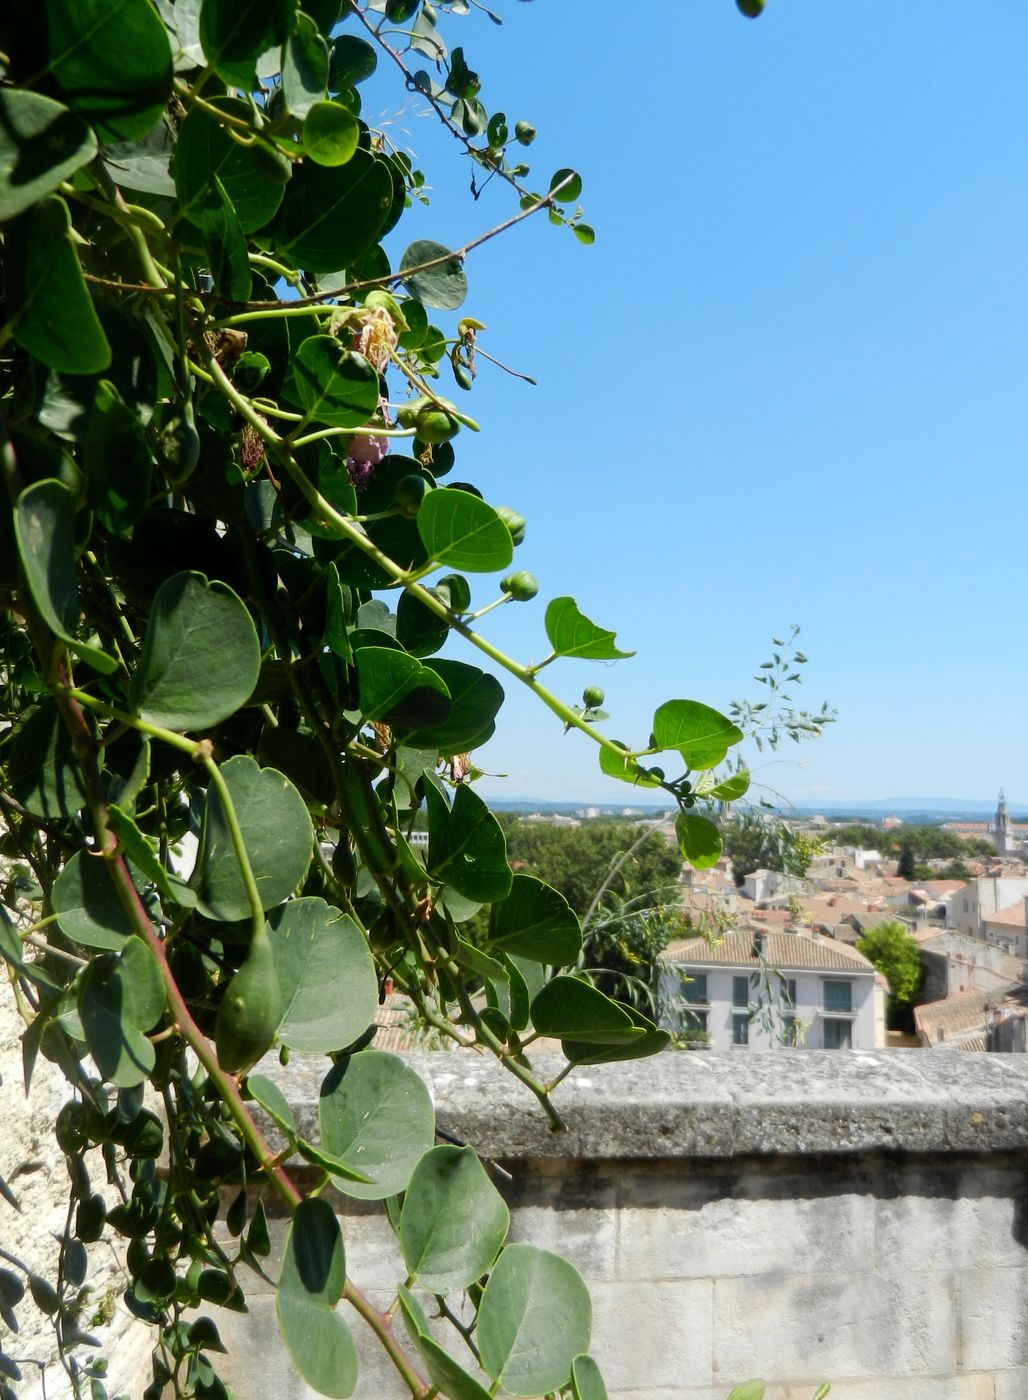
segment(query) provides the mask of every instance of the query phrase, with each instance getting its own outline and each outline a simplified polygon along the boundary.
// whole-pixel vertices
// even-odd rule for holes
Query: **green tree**
[[[557,888],[581,919],[586,917],[599,893],[656,906],[677,899],[682,863],[681,853],[658,827],[598,819],[585,822],[576,827],[514,818],[504,822],[509,860],[516,869],[523,868]]]
[[[730,856],[732,876],[737,888],[742,886],[747,875],[758,869],[780,871],[803,878],[807,873],[814,855],[821,849],[822,842],[812,840],[777,818],[748,810],[725,824],[723,835],[725,853]]]
[[[917,944],[901,922],[889,919],[874,927],[857,942],[857,950],[870,960],[877,970],[885,976],[890,988],[888,1005],[891,1018],[911,1007],[921,986],[922,972]]]
[[[906,840],[901,847],[897,868],[897,877],[911,881],[917,878],[915,865],[914,850],[912,842]]]

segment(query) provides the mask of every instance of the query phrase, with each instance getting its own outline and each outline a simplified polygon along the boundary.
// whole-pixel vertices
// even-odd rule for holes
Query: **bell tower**
[[[997,854],[1006,855],[1012,854],[1009,818],[1004,791],[1000,789],[997,808],[994,823],[994,838]]]

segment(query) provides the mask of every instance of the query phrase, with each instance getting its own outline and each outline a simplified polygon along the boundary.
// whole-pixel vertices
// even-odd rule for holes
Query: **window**
[[[788,979],[786,986],[785,1004],[795,1009],[797,998],[797,985],[795,979]]]
[[[824,979],[822,984],[823,1008],[826,1012],[847,1013],[852,1013],[852,984],[848,981]]]
[[[685,972],[680,976],[680,993],[684,1001],[691,1005],[708,1005],[708,999],[707,978],[706,974]]]
[[[749,1024],[748,1013],[744,1012],[734,1011],[732,1019],[732,1029],[733,1033],[732,1040],[733,1045],[747,1046],[749,1042]]]
[[[826,1018],[823,1022],[823,1048],[828,1049],[850,1049],[852,1045],[852,1025],[850,1021]]]
[[[706,1034],[708,1029],[708,1012],[687,1009],[682,1012],[680,1022],[680,1028],[683,1033],[692,1034]]]
[[[733,1007],[739,1009],[748,1009],[749,1003],[749,977],[743,976],[733,976]]]
[[[783,1046],[794,1047],[798,1044],[797,1022],[794,1014],[788,1013],[783,1016],[780,1033],[780,1041]]]

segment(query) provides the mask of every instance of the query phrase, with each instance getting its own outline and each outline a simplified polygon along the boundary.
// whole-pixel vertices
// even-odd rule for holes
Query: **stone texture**
[[[1028,1369],[1019,1369],[1015,1371],[999,1372],[995,1378],[995,1393],[994,1400],[1023,1400],[1028,1394]]]
[[[773,1378],[898,1377],[909,1375],[953,1375],[956,1371],[956,1305],[953,1279],[947,1274],[911,1275],[900,1272],[889,1274],[769,1274],[761,1277],[717,1279],[714,1300],[714,1341],[719,1373],[741,1375],[756,1372]]]
[[[832,1381],[828,1400],[1025,1400],[1028,1390],[994,1395],[992,1377],[987,1375],[949,1377],[907,1378],[901,1380],[847,1381]],[[687,1385],[673,1389],[625,1391],[618,1400],[725,1400],[736,1381],[727,1379],[719,1384],[701,1387]],[[817,1386],[813,1383],[802,1382],[790,1384],[768,1384],[763,1400],[812,1400]]]
[[[705,1385],[712,1381],[712,1318],[713,1284],[705,1281],[665,1282],[656,1287],[642,1283],[603,1283],[591,1288],[594,1313],[591,1352],[601,1368],[611,1397],[623,1395],[633,1388],[681,1386],[685,1380]]]
[[[999,1370],[1028,1367],[1028,1268],[1000,1268],[981,1267],[959,1275],[960,1299],[960,1333],[959,1340],[961,1365],[968,1370]],[[988,1258],[987,1242],[983,1240],[983,1257]]]

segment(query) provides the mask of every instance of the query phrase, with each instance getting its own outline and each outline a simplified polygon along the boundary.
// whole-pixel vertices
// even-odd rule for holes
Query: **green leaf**
[[[573,1360],[588,1349],[591,1329],[591,1305],[587,1289],[574,1266],[558,1256],[530,1245],[516,1244],[505,1247],[486,1285],[479,1310],[477,1332],[482,1364],[488,1375],[512,1396],[529,1397],[560,1389],[569,1382]]]
[[[624,750],[624,759],[620,758],[605,747],[599,749],[599,762],[601,770],[605,775],[642,787],[660,787],[660,779],[649,774],[619,741],[612,741]]]
[[[319,1395],[347,1398],[356,1386],[358,1365],[356,1350],[342,1315],[336,1311],[345,1283],[345,1259],[342,1233],[330,1203],[320,1198],[305,1198],[296,1208],[288,1232],[276,1297],[276,1308],[282,1339],[299,1374]]]
[[[503,901],[494,903],[490,912],[489,942],[510,954],[519,955],[536,962],[556,966],[569,966],[576,962],[582,946],[582,934],[578,918],[566,900],[558,891],[532,875],[520,873],[514,875],[509,895]]]
[[[342,1192],[361,1199],[383,1199],[405,1189],[419,1159],[434,1143],[435,1117],[429,1092],[419,1077],[396,1055],[367,1049],[335,1065],[322,1085],[319,1106],[321,1141],[326,1150],[371,1177],[374,1185],[363,1185],[332,1178]]]
[[[588,1355],[581,1355],[574,1359],[572,1367],[572,1387],[574,1400],[608,1400],[606,1388],[598,1366],[594,1359]]]
[[[703,791],[703,797],[724,801],[732,801],[742,797],[748,791],[750,784],[750,775],[748,771],[742,770],[720,781],[710,788]]]
[[[355,652],[362,714],[369,720],[401,723],[405,713],[416,722],[423,713],[424,692],[434,692],[437,698],[431,706],[435,713],[431,717],[445,719],[450,707],[445,684],[436,672],[402,651],[387,647],[363,646]]]
[[[280,1129],[293,1141],[296,1137],[296,1125],[292,1110],[282,1091],[274,1081],[262,1075],[250,1073],[246,1078],[246,1091],[269,1115]]]
[[[642,1033],[632,1041],[610,1046],[598,1046],[589,1042],[565,1039],[561,1041],[561,1049],[568,1060],[577,1065],[590,1065],[647,1058],[667,1049],[671,1039],[668,1032],[657,1029],[653,1023],[632,1008],[627,1008],[634,1022]]]
[[[45,0],[50,58],[49,71],[60,86],[65,100],[93,127],[100,142],[130,140],[145,133],[160,120],[171,94],[173,77],[171,48],[166,29],[148,0]]]
[[[269,919],[271,942],[282,995],[282,1016],[277,1035],[284,1044],[300,1052],[334,1052],[356,1041],[371,1022],[377,1006],[378,988],[374,964],[365,938],[352,919],[318,898],[293,899],[272,913]]]
[[[468,492],[453,488],[441,488],[429,492],[424,498],[417,516],[417,527],[429,556],[438,563],[473,572],[490,572],[506,568],[513,559],[513,543],[508,528],[496,511],[484,501]]]
[[[103,954],[93,959],[82,975],[79,985],[77,1005],[89,1050],[103,1079],[123,1089],[145,1082],[155,1064],[155,1048],[145,1035],[161,1017],[165,1006],[165,991],[156,959],[140,938],[131,937],[120,954]]]
[[[471,1376],[426,1332],[418,1336],[416,1343],[433,1385],[449,1400],[490,1400],[490,1393],[476,1380]]]
[[[29,591],[46,625],[85,661],[101,673],[110,674],[117,668],[117,661],[96,647],[81,641],[75,635],[79,614],[75,569],[75,503],[72,491],[59,481],[47,479],[26,488],[19,497],[14,512],[16,540]]]
[[[352,159],[358,148],[361,127],[356,117],[340,103],[333,101],[319,101],[311,107],[304,123],[302,137],[305,156],[320,166],[332,168],[344,165]]]
[[[299,1137],[296,1144],[296,1150],[305,1160],[318,1167],[335,1178],[365,1185],[372,1184],[372,1179],[364,1173],[359,1172],[340,1159]]]
[[[404,251],[398,271],[403,275],[403,283],[408,292],[425,306],[435,309],[453,310],[459,308],[466,299],[468,286],[461,260],[444,246],[432,241],[420,240],[413,243]],[[412,270],[440,258],[447,260],[434,267],[420,272]]]
[[[63,180],[88,163],[96,153],[97,143],[92,131],[80,117],[66,107],[43,94],[4,87],[0,92],[0,223],[10,220],[57,189]]]
[[[561,656],[593,660],[612,660],[630,657],[635,653],[622,651],[615,646],[615,632],[600,628],[581,613],[574,599],[570,597],[557,597],[548,604],[545,613],[545,629],[553,651]]]
[[[377,66],[377,53],[373,46],[356,35],[343,33],[333,39],[330,64],[329,86],[333,92],[353,88],[373,74]]]
[[[292,781],[309,800],[324,806],[330,805],[335,800],[335,785],[331,768],[326,764],[325,752],[320,742],[307,732],[269,726],[264,729],[260,740],[258,756],[262,765],[276,768]]]
[[[260,673],[260,649],[253,623],[244,604],[232,590],[197,573],[175,573],[156,593],[147,626],[142,654],[130,687],[130,708],[149,724],[177,731],[207,729],[229,717],[251,697]]]
[[[280,258],[291,259],[312,273],[329,273],[348,266],[377,242],[391,215],[394,197],[393,175],[385,162],[360,149],[345,165],[331,168],[305,162],[295,168],[285,193],[273,233]]]
[[[534,998],[531,1009],[532,1023],[538,1034],[600,1045],[618,1044],[639,1038],[645,1032],[637,1026],[627,1011],[579,977],[560,975],[550,980]]]
[[[288,111],[301,120],[307,116],[313,105],[326,96],[329,64],[329,48],[313,20],[301,12],[297,17],[296,27],[283,48],[282,61],[282,94]]]
[[[61,929],[65,936],[82,946],[113,950],[123,949],[126,938],[132,935],[134,927],[118,896],[106,861],[97,855],[77,850],[64,866],[53,887],[52,902]]]
[[[236,755],[221,765],[221,772],[230,794],[263,906],[267,910],[284,901],[303,879],[311,859],[313,830],[307,807],[293,785],[274,768],[262,768],[248,755]],[[190,884],[196,891],[201,912],[216,920],[241,920],[251,915],[250,905],[218,791],[212,786],[208,791],[200,851]]]
[[[174,141],[166,121],[161,121],[147,133],[133,141],[104,144],[104,163],[120,188],[163,196],[175,196],[175,187],[170,168],[174,152]]]
[[[203,0],[200,18],[200,38],[207,61],[227,84],[249,92],[255,87],[257,61],[265,52],[286,42],[296,22],[297,0]]]
[[[446,620],[438,616],[419,599],[404,591],[397,602],[396,619],[396,638],[409,653],[420,658],[432,655],[441,648],[449,634],[449,626]]]
[[[451,809],[446,809],[445,800],[434,786],[427,786],[430,840],[427,867],[433,879],[451,886],[467,898],[485,903],[503,899],[511,892],[512,875],[507,860],[505,839],[502,828],[481,798],[465,783],[457,788]]]
[[[727,1400],[763,1400],[766,1390],[766,1383],[760,1379],[749,1381],[733,1389]]]
[[[719,828],[707,818],[688,812],[679,812],[674,823],[680,851],[685,859],[697,869],[705,869],[713,867],[720,857],[722,849],[722,837]]]
[[[51,195],[22,214],[6,228],[5,249],[6,327],[20,345],[52,370],[81,375],[100,372],[111,364],[111,351],[88,293],[71,233],[71,220],[64,201]]]
[[[13,796],[29,813],[44,820],[67,820],[88,804],[72,741],[55,702],[48,699],[41,707],[28,713],[18,725],[12,738],[8,768],[8,778]]]
[[[167,903],[189,908],[195,907],[196,899],[195,894],[183,880],[163,868],[150,841],[139,829],[130,815],[122,810],[117,804],[111,802],[108,806],[108,823],[131,862],[147,879],[155,884],[163,900]]]
[[[236,212],[219,177],[215,173],[211,178],[210,198],[204,212],[202,225],[203,241],[215,292],[228,301],[242,302],[249,299],[252,288],[252,279],[248,257],[247,244]]]
[[[38,985],[58,993],[62,990],[54,978],[38,963],[28,961],[25,957],[21,938],[4,908],[0,904],[0,957],[21,976],[26,977]],[[32,1049],[29,1037],[42,1035],[48,1020],[41,1009],[22,1038],[25,1061],[25,1080],[27,1092],[31,1074],[31,1070],[28,1058],[31,1047],[33,1063],[38,1044]]]
[[[482,1166],[474,1149],[443,1144],[430,1149],[420,1160],[406,1189],[400,1227],[400,1242],[408,1272],[428,1293],[446,1294],[462,1290],[480,1278],[491,1267],[504,1242],[509,1224],[509,1211]]]
[[[403,736],[403,743],[413,748],[434,749],[444,756],[464,753],[486,742],[495,730],[494,719],[504,699],[504,690],[495,677],[467,663],[443,658],[433,660],[432,671],[442,679],[449,693],[452,707],[447,718],[431,726],[410,731],[394,726]],[[400,636],[403,607],[403,598],[398,607],[397,631]]]
[[[114,534],[126,533],[146,509],[150,489],[151,455],[137,415],[125,403],[116,387],[109,380],[101,380],[97,386],[83,449],[83,464],[86,481],[86,495],[90,506],[103,525]]]
[[[743,738],[742,731],[721,713],[699,702],[687,700],[672,700],[660,706],[654,714],[653,727],[654,747],[663,750],[676,749],[691,769],[702,770],[711,768],[723,760],[729,747],[740,742]]]
[[[362,426],[377,410],[380,392],[379,375],[365,357],[344,347],[335,336],[314,334],[303,341],[293,359],[291,376],[288,386],[288,397],[314,419],[336,427],[351,428]]]
[[[218,206],[215,181],[219,181],[244,233],[251,233],[263,227],[275,214],[283,200],[285,181],[256,145],[243,145],[233,139],[215,117],[200,108],[193,108],[186,116],[179,131],[173,162],[173,176],[183,216],[201,228]],[[213,96],[209,102],[227,117],[248,122],[253,119],[249,106],[240,100]]]

